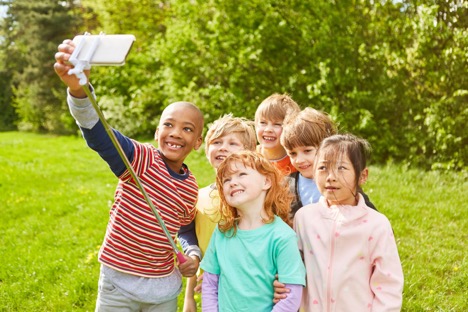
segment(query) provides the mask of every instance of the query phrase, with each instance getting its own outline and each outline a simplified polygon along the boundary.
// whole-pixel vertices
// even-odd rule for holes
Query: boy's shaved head
[[[201,136],[203,130],[204,124],[204,116],[200,109],[197,106],[190,102],[180,101],[169,104],[169,105],[164,109],[161,115],[161,120],[163,120],[165,115],[169,112],[177,108],[181,108],[184,110],[191,110],[196,113],[194,114],[195,118],[193,122],[196,127],[197,133],[197,135]]]
[[[201,135],[203,131],[204,120],[203,115],[199,109],[193,104],[189,102],[176,102],[167,106],[162,112],[159,123],[155,133],[155,139],[158,143],[158,148],[168,167],[175,172],[180,172],[185,159],[191,151],[199,149],[202,143],[203,139]]]

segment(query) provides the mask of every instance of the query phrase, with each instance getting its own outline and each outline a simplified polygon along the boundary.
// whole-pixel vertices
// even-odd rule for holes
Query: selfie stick
[[[92,58],[94,52],[99,44],[99,37],[104,35],[102,34],[99,36],[92,36],[91,48],[83,59],[78,60],[78,56],[85,40],[80,41],[72,54],[69,61],[76,66],[68,72],[69,75],[74,74],[79,78],[79,82],[91,102],[114,146],[118,152],[121,158],[132,177],[152,211],[174,251],[180,264],[186,261],[182,252],[177,247],[172,237],[160,215],[148,195],[141,182],[130,163],[112,129],[107,122],[95,99],[92,95],[89,89],[86,76],[83,71],[85,69],[90,69],[91,67],[90,61]]]

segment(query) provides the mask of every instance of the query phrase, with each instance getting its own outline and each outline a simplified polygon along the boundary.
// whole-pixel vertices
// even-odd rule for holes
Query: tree
[[[162,109],[170,102],[184,100],[195,102],[204,112],[208,123],[226,113],[252,118],[259,103],[272,93],[289,93],[302,107],[309,106],[326,111],[339,123],[340,129],[367,138],[373,146],[375,161],[381,163],[392,160],[426,168],[465,169],[467,162],[467,139],[464,122],[468,114],[467,63],[468,35],[468,7],[463,1],[409,1],[381,1],[351,0],[336,1],[272,0],[233,1],[205,0],[178,1],[120,0],[111,2],[103,0],[82,0],[80,11],[86,30],[93,33],[133,33],[137,39],[124,67],[93,68],[92,80],[97,92],[101,106],[112,124],[129,135],[146,135],[154,130]],[[63,88],[48,66],[46,73],[39,70],[41,64],[51,63],[57,41],[71,36],[71,32],[60,33],[58,25],[77,26],[70,17],[77,16],[72,1],[57,5],[50,0],[39,3],[22,0],[4,1],[10,8],[8,17],[3,24],[5,37],[1,44],[0,56],[6,63],[0,70],[6,73],[0,82],[7,85],[9,80],[21,128],[50,131],[60,129],[66,108],[55,103],[63,100]],[[0,104],[8,102],[10,97],[6,91]],[[54,29],[48,36],[42,29]],[[59,15],[69,20],[60,22]]]
[[[6,37],[2,44],[6,63],[14,65],[15,70],[11,77],[11,86],[14,96],[13,105],[19,118],[18,123],[18,129],[38,131],[48,131],[61,133],[70,131],[72,122],[68,116],[64,98],[63,86],[53,72],[53,56],[56,50],[57,44],[67,37],[76,32],[79,20],[74,13],[74,0],[57,2],[52,0],[37,1],[15,0],[4,2],[8,7],[5,26],[8,30]]]
[[[0,116],[0,131],[15,129],[15,123],[17,119],[16,113],[12,105],[13,97],[13,85],[12,87],[13,74],[17,65],[17,61],[15,59],[16,54],[6,51],[15,46],[8,40],[12,39],[8,35],[13,28],[11,17],[1,16],[0,19],[0,75],[0,88],[2,91],[0,94],[0,110],[2,113]],[[2,12],[7,9],[7,7],[4,2],[0,2],[2,6]],[[8,60],[7,55],[12,55]]]

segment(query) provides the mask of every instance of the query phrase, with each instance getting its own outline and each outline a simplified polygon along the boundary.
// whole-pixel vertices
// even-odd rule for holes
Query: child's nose
[[[265,128],[265,131],[272,131],[273,129],[273,125],[269,124],[267,124]]]
[[[170,136],[175,137],[176,137],[180,138],[181,136],[181,129],[178,128],[178,127],[174,127],[171,129]]]
[[[327,177],[327,181],[334,181],[336,180],[335,175],[333,170],[329,170],[328,173]]]

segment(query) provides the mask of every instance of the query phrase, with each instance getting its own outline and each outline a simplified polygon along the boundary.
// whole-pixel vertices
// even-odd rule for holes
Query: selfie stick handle
[[[94,53],[99,45],[99,35],[91,39],[92,41],[90,49],[86,55],[82,60],[76,58],[85,43],[85,39],[82,39],[78,44],[71,56],[70,61],[75,67],[68,72],[69,75],[75,74],[79,80],[79,82],[87,96],[91,102],[114,146],[118,152],[122,160],[152,211],[174,251],[179,262],[184,264],[185,260],[183,253],[179,251],[172,237],[160,215],[148,195],[141,182],[130,163],[112,129],[107,122],[95,99],[89,89],[86,76],[83,70],[92,68],[90,62]]]

